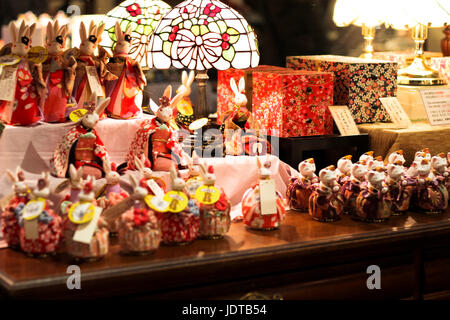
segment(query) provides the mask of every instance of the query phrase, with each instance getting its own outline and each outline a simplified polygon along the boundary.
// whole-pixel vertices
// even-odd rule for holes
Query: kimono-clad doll
[[[357,217],[364,221],[371,222],[382,222],[390,217],[392,208],[392,202],[388,194],[389,189],[384,182],[386,178],[384,168],[378,167],[370,170],[367,174],[367,184],[362,189],[356,201],[356,211]]]
[[[318,178],[315,173],[316,169],[313,157],[299,163],[298,167],[300,175],[299,177],[291,177],[287,190],[287,196],[289,207],[292,209],[304,212],[308,211],[309,198],[312,192],[313,186],[318,182]]]
[[[198,237],[204,239],[218,239],[223,237],[229,230],[231,222],[230,211],[231,207],[231,203],[228,197],[225,193],[223,189],[215,186],[216,178],[214,172],[214,168],[211,164],[207,167],[203,164],[199,163],[203,184],[196,190],[195,195],[199,205],[200,213],[200,223]]]
[[[398,160],[393,163],[389,163],[387,166],[387,176],[385,181],[386,185],[389,189],[388,194],[392,202],[392,210],[391,215],[401,215],[408,211],[413,192],[413,186],[408,183],[408,181],[404,175],[405,169],[401,160]]]
[[[94,21],[91,21],[88,32],[83,22],[80,23],[80,36],[81,42],[79,50],[75,48],[71,50],[76,57],[76,62],[77,62],[74,86],[72,94],[77,104],[78,108],[85,108],[85,103],[93,102],[98,95],[100,97],[105,96],[103,86],[105,80],[114,80],[118,78],[106,69],[106,58],[108,55],[104,49],[98,45],[101,41],[101,35],[104,29],[104,24],[100,25],[99,27],[95,26]],[[92,87],[88,79],[88,70],[90,70],[91,80],[96,83],[95,87]],[[94,50],[98,47],[99,51],[99,55],[98,57],[94,55]]]
[[[263,165],[261,163],[258,157],[256,157],[258,169],[259,179],[244,193],[241,204],[242,206],[242,213],[244,220],[244,222],[249,228],[259,230],[269,230],[278,229],[285,217],[286,205],[285,200],[280,192],[275,190],[275,183],[271,177],[271,164],[270,160],[266,160]],[[263,212],[262,209],[260,192],[262,184],[267,193],[270,198],[263,201],[268,202],[272,201],[272,208],[268,208],[271,212]]]
[[[74,165],[76,169],[82,167],[82,175],[84,179],[89,175],[98,179],[104,176],[103,163],[108,157],[107,151],[95,128],[99,120],[100,115],[109,103],[109,98],[106,98],[97,105],[94,110],[89,110],[74,127],[65,134],[62,140],[58,145],[50,162],[51,173],[57,177],[63,178],[69,176],[68,168],[70,164]]]
[[[29,27],[23,22],[18,30],[14,22],[9,23],[9,28],[11,35],[12,43],[5,46],[1,51],[0,55],[5,55],[10,54],[20,59],[17,64],[3,67],[2,74],[3,79],[8,79],[1,83],[2,89],[2,93],[0,96],[0,119],[11,125],[30,125],[36,123],[41,119],[39,107],[42,99],[46,94],[46,88],[42,74],[42,65],[34,63],[28,60],[27,55],[31,47],[32,39],[31,37],[35,29],[35,23]]]
[[[130,175],[130,180],[133,191],[131,196],[123,199],[122,201],[107,209],[103,215],[110,226],[115,221],[117,221],[119,242],[122,253],[126,254],[139,255],[147,254],[155,251],[159,246],[162,238],[162,234],[159,222],[155,211],[152,207],[160,207],[160,199],[148,195],[147,189],[141,186],[136,176]]]
[[[351,177],[345,180],[342,186],[340,191],[343,197],[345,202],[344,209],[344,213],[352,215],[356,213],[356,200],[358,196],[361,191],[363,186],[366,181],[366,177],[367,169],[365,161],[358,161],[352,165],[351,172]]]
[[[335,167],[332,165],[322,169],[319,173],[320,183],[313,191],[309,199],[309,215],[315,220],[322,222],[331,222],[339,220],[343,212],[344,206],[344,200],[339,191],[340,188],[336,181],[336,176]]]
[[[416,207],[425,213],[430,214],[439,214],[446,210],[448,203],[448,199],[449,197],[448,192],[441,181],[434,176],[431,171],[431,162],[424,158],[419,163],[415,162],[417,170],[417,174],[415,178],[417,191],[417,195],[414,198]]]
[[[239,87],[238,87],[234,78],[230,78],[230,86],[235,96],[234,101],[235,101],[235,105],[233,109],[227,111],[223,116],[222,122],[223,124],[222,129],[245,129],[245,128],[249,129],[249,122],[247,122],[251,115],[251,112],[246,108],[247,102],[247,98],[244,93],[245,89],[245,81],[243,77],[239,81]]]
[[[48,52],[48,57],[43,64],[43,73],[48,92],[41,109],[43,114],[43,118],[45,122],[65,122],[66,118],[66,108],[68,101],[72,94],[75,76],[75,72],[77,64],[75,58],[71,56],[67,61],[63,54],[68,33],[68,24],[60,27],[57,20],[53,25],[50,21],[47,26],[47,35],[46,48]]]
[[[194,80],[195,76],[195,72],[191,71],[188,76],[187,72],[183,70],[181,79],[182,83],[178,88],[176,92],[179,93],[183,93],[183,95],[176,105],[174,109],[174,117],[176,122],[179,126],[183,128],[188,129],[189,125],[195,120],[192,102],[190,98],[191,90],[191,86]]]
[[[14,194],[1,214],[1,231],[4,239],[10,248],[19,249],[20,247],[20,227],[19,222],[23,208],[28,202],[31,196],[31,190],[25,182],[24,172],[17,166],[15,175],[11,171],[7,170],[7,173],[13,184],[13,188]]]
[[[337,178],[337,182],[339,185],[343,185],[350,177],[351,176],[352,160],[351,162],[352,156],[350,155],[346,155],[338,160],[337,165],[336,174]]]
[[[95,179],[90,176],[83,183],[83,188],[79,196],[79,201],[71,204],[67,207],[67,211],[63,223],[63,233],[66,251],[69,255],[78,260],[98,260],[107,255],[109,248],[109,234],[107,222],[101,215],[101,208],[97,207],[97,203],[94,192],[94,185]],[[83,229],[89,229],[91,233],[82,235],[80,231]],[[91,222],[94,226],[88,226]]]
[[[47,199],[50,195],[49,184],[49,177],[48,172],[42,174],[42,177],[37,180],[37,188],[32,192],[33,198],[22,208],[21,217],[19,222],[21,227],[20,234],[20,245],[22,251],[34,257],[42,257],[55,254],[62,238],[62,219],[50,208],[51,202]]]
[[[149,159],[152,165],[152,170],[157,171],[170,171],[170,167],[175,163],[180,165],[185,166],[185,160],[183,156],[184,152],[178,140],[178,132],[173,117],[173,109],[177,103],[182,97],[183,93],[179,93],[171,99],[171,95],[172,89],[170,85],[165,88],[163,97],[160,100],[160,107],[153,109],[156,117],[150,120],[144,120],[137,132],[130,146],[130,149],[126,157],[128,170],[136,170],[135,157],[141,158],[142,153]]]
[[[106,111],[109,116],[114,118],[127,119],[139,117],[142,113],[142,106],[143,90],[146,84],[146,79],[141,68],[139,63],[135,61],[128,56],[131,46],[131,23],[126,30],[122,32],[120,24],[116,21],[115,32],[117,41],[113,50],[113,57],[108,60],[107,69],[119,79],[113,80],[105,80],[105,88],[106,96],[110,97],[111,99]]]

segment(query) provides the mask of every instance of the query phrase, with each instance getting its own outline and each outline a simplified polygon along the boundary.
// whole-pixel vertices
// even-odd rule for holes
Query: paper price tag
[[[101,208],[97,207],[95,207],[95,211],[93,217],[88,223],[80,224],[74,234],[73,239],[74,241],[86,244],[90,244],[93,235],[96,229],[98,221],[100,217],[102,210]]]
[[[154,196],[149,195],[144,198],[145,203],[152,209],[159,212],[165,212],[168,210],[169,202],[166,201],[162,198]]]
[[[276,195],[275,184],[273,179],[259,180],[260,194],[261,215],[268,215],[277,213],[276,200]]]
[[[351,135],[359,135],[360,133],[355,122],[351,113],[347,106],[329,106],[330,112],[338,128],[338,129],[342,136]]]
[[[195,193],[195,197],[200,203],[205,204],[207,205],[216,203],[219,200],[220,196],[220,192],[216,187],[212,186],[202,185],[197,189]]]
[[[48,56],[48,52],[47,49],[41,46],[34,46],[36,47],[32,47],[28,52],[27,56],[28,60],[32,61],[32,62],[37,64],[42,63],[46,60]]]
[[[89,111],[86,109],[76,109],[70,113],[69,118],[72,122],[77,122]]]
[[[397,127],[402,128],[407,128],[411,126],[412,124],[408,116],[400,104],[397,98],[398,97],[384,97],[379,99],[385,109],[389,115],[392,121]]]
[[[444,88],[428,89],[421,89],[420,92],[427,114],[431,125],[446,125],[450,124],[450,87],[442,87]]]
[[[150,179],[148,181],[147,179],[147,184],[156,197],[163,198],[165,194],[161,187],[154,181],[156,180]]]
[[[83,224],[88,222],[92,220],[94,216],[95,212],[95,206],[91,203],[89,202],[83,203],[77,202],[79,203],[76,203],[70,208],[68,216],[71,222],[75,223],[76,224]]]
[[[98,97],[105,97],[105,94],[102,87],[100,82],[98,76],[95,66],[85,66],[86,70],[86,73],[89,85],[90,88],[92,93],[96,95]]]
[[[23,218],[28,221],[33,220],[35,220],[43,211],[45,207],[46,200],[44,199],[38,199],[36,200],[32,200],[28,202],[25,206],[23,210]]]
[[[33,240],[38,239],[38,219],[35,219],[31,220],[24,220],[24,224],[25,236],[26,239]]]
[[[167,193],[166,193],[163,199],[169,203],[168,209],[166,209],[170,212],[177,213],[183,211],[186,207],[188,203],[188,199],[186,195],[183,192],[179,191],[171,191]]]
[[[17,66],[4,66],[2,69],[2,73],[0,77],[0,100],[8,101],[13,102],[15,94],[16,82]]]

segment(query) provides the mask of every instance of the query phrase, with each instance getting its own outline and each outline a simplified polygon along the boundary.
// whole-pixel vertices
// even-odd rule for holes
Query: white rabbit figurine
[[[190,196],[192,197],[194,196],[196,191],[203,183],[201,175],[201,168],[198,155],[194,150],[193,152],[192,157],[193,158],[188,160],[189,176],[188,180],[186,182],[186,188]]]
[[[141,155],[141,158],[136,157],[135,160],[136,166],[140,173],[143,178],[141,180],[141,184],[145,185],[145,187],[150,195],[154,195],[164,193],[166,192],[166,184],[162,178],[158,174],[153,172],[150,167],[150,163],[148,159],[145,159],[145,155]]]
[[[183,71],[181,79],[182,83],[177,89],[177,93],[182,93],[183,95],[182,97],[175,106],[174,111],[175,115],[175,119],[178,125],[183,128],[187,129],[194,119],[194,115],[193,106],[190,98],[191,90],[191,86],[195,78],[195,72],[190,70],[189,77],[186,71]]]

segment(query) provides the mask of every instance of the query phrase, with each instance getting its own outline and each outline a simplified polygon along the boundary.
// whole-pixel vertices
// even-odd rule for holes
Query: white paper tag
[[[25,220],[24,218],[24,226],[25,234],[25,238],[29,240],[33,240],[38,239],[38,219],[29,220]]]
[[[379,99],[385,109],[389,115],[393,123],[399,128],[407,128],[411,126],[412,124],[408,116],[402,107],[400,103],[397,98],[398,97],[383,97]]]
[[[25,206],[23,210],[23,218],[26,220],[34,220],[41,214],[45,207],[45,201],[34,200],[30,200]]]
[[[338,129],[342,136],[351,135],[359,135],[360,133],[351,113],[347,106],[329,106],[330,112],[338,128]]]
[[[0,77],[0,100],[6,101],[10,101],[10,102],[14,101],[15,94],[16,82],[17,66],[4,66]]]
[[[95,213],[93,219],[91,220],[87,223],[82,224],[77,227],[77,229],[74,234],[73,239],[74,241],[83,243],[88,244],[90,244],[93,235],[96,229],[98,221],[102,211],[102,208],[98,207],[95,207]]]
[[[86,73],[88,81],[92,94],[94,94],[98,97],[105,97],[105,94],[102,87],[100,82],[98,76],[95,66],[85,66],[86,69]]]
[[[156,180],[150,179],[148,181],[147,179],[147,184],[152,191],[156,197],[161,198],[163,198],[165,194],[161,187],[154,181]]]
[[[275,184],[273,179],[265,179],[259,181],[260,195],[261,215],[265,215],[276,214],[277,212],[276,199],[276,195]]]
[[[428,89],[421,89],[420,91],[425,108],[431,125],[446,125],[450,124],[450,87],[442,87],[444,88]]]

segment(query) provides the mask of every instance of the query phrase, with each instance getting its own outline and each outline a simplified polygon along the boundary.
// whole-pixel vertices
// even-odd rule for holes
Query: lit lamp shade
[[[343,27],[351,25],[361,26],[364,24],[370,27],[374,27],[384,23],[388,6],[385,5],[386,0],[337,0],[335,4],[333,16],[333,20],[338,27]]]
[[[101,45],[112,53],[112,50],[117,40],[115,33],[115,24],[118,20],[122,30],[126,30],[129,25],[132,24],[131,45],[129,56],[133,59],[140,63],[143,68],[149,67],[147,54],[150,37],[161,19],[172,8],[166,3],[159,0],[126,0],[108,12],[104,18],[105,28],[102,40]]]
[[[171,67],[201,71],[213,68],[223,70],[230,68],[243,69],[257,66],[259,62],[259,54],[256,36],[252,28],[238,12],[219,1],[209,0],[187,0],[174,7],[160,22],[150,40],[149,65],[158,69],[167,69]]]

